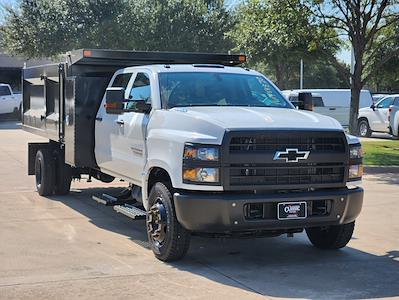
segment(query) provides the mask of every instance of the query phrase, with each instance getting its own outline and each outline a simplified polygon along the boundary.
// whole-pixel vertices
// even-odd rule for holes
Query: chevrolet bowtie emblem
[[[310,153],[310,151],[299,151],[298,149],[294,148],[288,148],[284,151],[276,151],[273,160],[284,160],[287,162],[297,162],[300,160],[307,160]]]

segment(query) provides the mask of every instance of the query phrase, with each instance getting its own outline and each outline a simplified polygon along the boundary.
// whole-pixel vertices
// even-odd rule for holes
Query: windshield
[[[174,73],[160,73],[160,80],[161,99],[164,106],[168,108],[190,106],[238,106],[261,107],[271,107],[294,108],[267,80],[260,76],[252,75],[224,73],[210,72],[176,72]]]

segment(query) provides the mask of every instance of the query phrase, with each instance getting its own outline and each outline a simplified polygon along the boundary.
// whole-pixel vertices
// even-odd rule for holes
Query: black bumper
[[[186,193],[174,193],[174,201],[177,218],[181,225],[190,231],[212,233],[230,233],[246,231],[270,230],[274,231],[278,230],[282,231],[299,228],[344,224],[354,221],[361,211],[363,200],[363,189],[359,187],[354,189],[339,189],[323,190],[312,192],[304,192],[280,194],[248,194],[226,193],[208,193],[204,192]],[[249,220],[246,215],[245,210],[246,205],[257,203],[275,203],[276,207],[278,202],[316,201],[319,200],[325,200],[331,203],[330,211],[327,215],[319,216],[309,216],[305,219],[295,220],[279,220],[275,217],[263,219]]]

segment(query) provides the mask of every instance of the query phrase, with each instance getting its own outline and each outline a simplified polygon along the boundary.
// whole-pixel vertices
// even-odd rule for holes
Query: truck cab
[[[85,73],[86,64],[93,63],[95,54],[99,57],[124,55],[137,58],[150,56],[140,53],[90,52],[88,58],[74,58],[69,66],[58,67],[61,91],[66,95],[59,102],[60,121],[58,125],[60,137],[56,142],[51,134],[49,144],[29,144],[29,174],[35,174],[39,193],[46,195],[68,190],[70,179],[87,173],[103,181],[118,177],[130,183],[136,203],[131,207],[133,216],[140,206],[144,211],[149,242],[156,257],[165,261],[180,259],[188,251],[191,234],[230,237],[259,237],[298,233],[305,230],[311,242],[320,249],[336,249],[344,247],[352,237],[355,221],[361,210],[364,190],[360,187],[362,175],[362,149],[358,138],[345,134],[341,125],[335,119],[312,112],[297,110],[282,94],[276,86],[261,73],[237,66],[243,62],[241,56],[229,56],[173,54],[176,61],[171,60],[170,54],[154,54],[154,63],[121,68],[110,74],[105,72],[100,80],[99,73]],[[49,71],[30,70],[25,73],[26,99],[29,99],[30,84],[37,82],[35,76],[47,74],[47,79],[57,77]],[[34,116],[29,113],[29,104],[24,110],[24,129],[39,133],[33,126]],[[55,156],[56,164],[46,164],[47,159]],[[79,72],[79,76],[67,76],[69,72]],[[56,174],[55,181],[48,174]],[[164,63],[159,64],[161,55]]]

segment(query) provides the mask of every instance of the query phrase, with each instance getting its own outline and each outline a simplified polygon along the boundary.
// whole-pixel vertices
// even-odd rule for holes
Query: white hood
[[[195,107],[175,108],[170,111],[183,112],[196,119],[202,119],[224,128],[238,129],[239,128],[258,128],[305,129],[335,129],[342,130],[342,126],[333,118],[311,112],[292,109],[260,107],[211,107]]]

